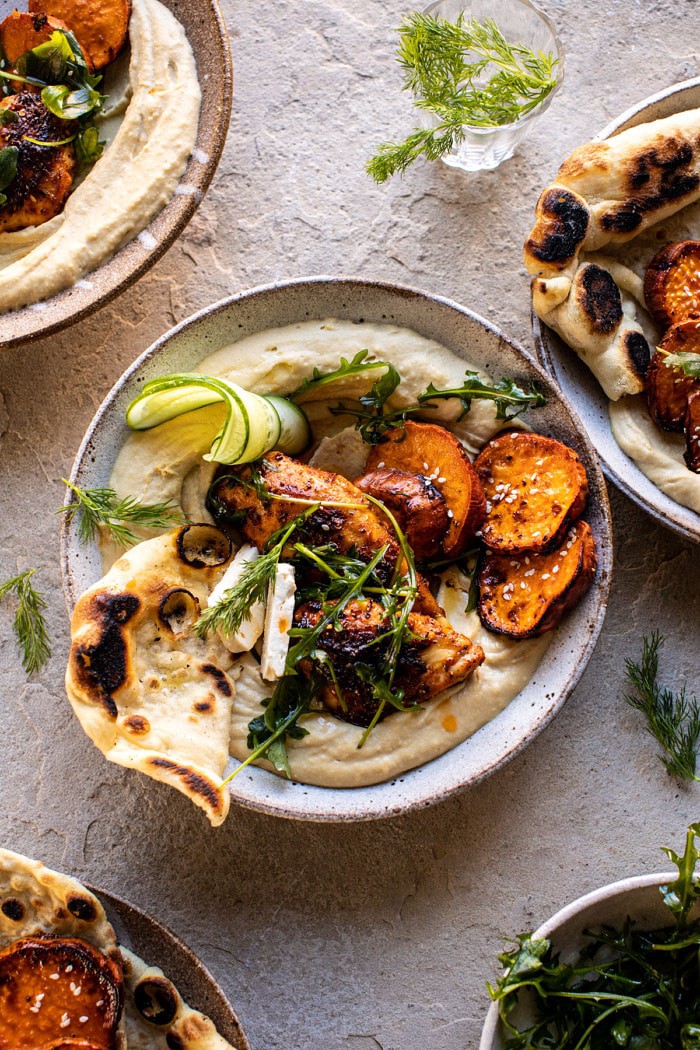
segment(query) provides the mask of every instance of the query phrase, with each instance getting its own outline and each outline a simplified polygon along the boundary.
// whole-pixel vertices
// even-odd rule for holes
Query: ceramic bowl
[[[604,925],[620,927],[629,915],[641,929],[659,929],[669,925],[669,912],[663,903],[659,887],[677,878],[677,872],[630,877],[598,889],[567,905],[548,920],[534,933],[533,937],[550,939],[555,950],[561,953],[562,961],[568,963],[575,961],[588,940],[583,931],[588,928]],[[505,1033],[499,1017],[497,1004],[493,1003],[489,1009],[478,1050],[503,1050],[506,1043]]]
[[[428,805],[481,780],[517,754],[554,716],[576,685],[593,650],[605,614],[612,562],[612,540],[609,505],[604,480],[594,451],[582,425],[554,383],[523,349],[505,337],[496,327],[454,302],[404,286],[358,279],[317,277],[264,287],[226,299],[184,321],[160,339],[128,369],[103,402],[85,436],[73,468],[72,481],[86,488],[107,484],[117,452],[128,434],[124,410],[144,381],[162,374],[190,370],[207,355],[254,332],[303,320],[329,317],[399,324],[439,342],[496,377],[506,375],[526,383],[537,380],[548,397],[547,405],[530,418],[535,429],[564,441],[579,453],[588,473],[591,492],[587,515],[598,544],[599,564],[596,580],[582,602],[563,620],[532,680],[500,715],[446,754],[389,782],[355,789],[332,789],[293,783],[261,769],[249,767],[233,781],[235,801],[245,806],[291,818],[345,821],[373,819]],[[98,547],[80,547],[74,528],[64,525],[62,537],[62,573],[69,611],[81,593],[102,576]]]
[[[220,1034],[237,1050],[250,1050],[250,1046],[237,1017],[218,984],[194,953],[174,933],[132,904],[106,891],[87,886],[101,901],[117,936],[118,942],[152,965],[159,967],[173,983],[184,1000],[193,1008],[211,1018]]]
[[[555,378],[579,415],[600,457],[606,475],[629,497],[658,521],[687,539],[700,543],[700,515],[678,503],[660,490],[618,446],[611,431],[608,412],[608,401],[594,376],[573,351],[533,313],[532,318],[534,338],[540,360]],[[614,120],[596,138],[603,139],[631,127],[700,106],[700,77],[676,85],[646,99]],[[639,252],[648,244],[645,257],[647,262],[663,244],[672,240],[700,238],[700,203],[687,207],[669,220],[660,223],[615,253],[624,263],[626,250]]]
[[[85,278],[85,283],[73,286],[39,304],[0,315],[0,348],[41,337],[62,329],[90,314],[114,298],[141,277],[168,249],[190,220],[211,182],[223,149],[229,125],[232,99],[232,65],[227,29],[217,0],[162,0],[183,25],[195,55],[202,98],[196,146],[179,183],[187,188],[187,193],[176,193],[141,233]],[[0,0],[0,14],[6,14],[4,0]]]

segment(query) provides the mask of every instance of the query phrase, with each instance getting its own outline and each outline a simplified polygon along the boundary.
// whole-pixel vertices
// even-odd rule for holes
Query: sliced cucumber
[[[275,447],[289,455],[297,455],[305,450],[311,442],[311,431],[308,419],[304,411],[298,406],[286,398],[278,395],[265,395],[265,399],[274,407],[280,422],[280,433]]]
[[[185,413],[219,402],[224,402],[227,407],[226,419],[221,429],[213,438],[210,451],[204,456],[204,460],[230,464],[253,462],[276,447],[294,456],[310,442],[310,428],[303,410],[285,399],[274,395],[268,397],[255,394],[223,379],[192,373],[182,373],[151,380],[127,408],[126,419],[129,426],[137,430],[149,429]]]

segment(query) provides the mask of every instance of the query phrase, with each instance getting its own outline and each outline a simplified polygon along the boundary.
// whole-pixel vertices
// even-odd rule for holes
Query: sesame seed
[[[379,468],[381,468],[385,467],[385,461],[381,461],[378,465]]]
[[[60,1025],[61,1028],[65,1028],[69,1026],[71,1022],[70,1023],[70,1018],[68,1014],[64,1012],[61,1018]]]
[[[88,1015],[84,1015],[80,1017],[79,1018],[80,1023],[85,1024],[89,1019]]]
[[[68,973],[72,972],[73,968],[73,966],[74,965],[70,964],[66,966],[65,972]]]
[[[546,580],[550,578],[550,574],[548,573],[544,573],[541,577],[542,580]]]
[[[59,973],[54,973],[49,975],[50,979],[54,980],[58,980],[60,976]]]
[[[552,573],[555,574],[559,572],[560,566],[557,564],[555,564],[552,569]]]
[[[448,509],[447,514],[448,518],[451,519],[454,517],[454,514],[452,510],[450,509]]]

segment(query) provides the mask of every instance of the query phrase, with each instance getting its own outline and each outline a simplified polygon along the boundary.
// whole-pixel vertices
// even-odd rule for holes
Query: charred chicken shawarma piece
[[[386,552],[375,571],[388,582],[404,559],[400,545],[389,524],[355,485],[341,476],[295,461],[281,453],[272,453],[253,467],[227,468],[211,488],[210,507],[220,523],[234,522],[245,538],[261,549],[275,532],[298,517],[305,504],[323,503],[303,522],[303,542],[320,546],[332,543],[337,551],[369,564],[383,548]],[[391,650],[392,612],[379,601],[365,594],[347,603],[333,623],[323,630],[317,640],[314,658],[300,661],[300,670],[309,677],[320,672],[324,683],[317,697],[326,709],[344,720],[367,727],[375,718],[395,710],[391,704],[382,706],[373,684],[380,678]],[[484,661],[483,649],[453,630],[424,580],[416,576],[415,600],[408,615],[406,636],[392,664],[393,684],[403,707],[414,706],[465,680]],[[293,624],[298,628],[315,628],[333,606],[333,599],[304,601],[296,610]],[[319,650],[326,656],[319,662]]]

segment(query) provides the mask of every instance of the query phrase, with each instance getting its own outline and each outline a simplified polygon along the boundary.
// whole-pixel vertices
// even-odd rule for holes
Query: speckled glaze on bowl
[[[85,284],[73,286],[42,302],[7,313],[0,313],[0,348],[11,346],[59,331],[92,313],[113,299],[140,278],[167,250],[188,223],[202,199],[215,173],[225,143],[230,119],[233,83],[232,63],[227,29],[217,0],[161,0],[183,25],[195,56],[202,98],[196,145],[180,180],[180,185],[188,188],[186,193],[175,193],[168,203],[142,231],[98,268],[85,275]]]
[[[653,930],[669,926],[669,911],[663,903],[659,887],[677,879],[677,872],[635,876],[601,887],[565,906],[535,931],[534,937],[551,939],[554,949],[561,953],[563,962],[572,963],[577,959],[588,940],[583,933],[585,929],[602,925],[620,927],[629,915],[641,929]],[[506,1035],[500,1020],[497,1004],[492,1003],[488,1011],[478,1050],[503,1050],[506,1043]],[[527,1015],[523,1013],[519,1019],[521,1024],[527,1021]]]
[[[117,935],[118,942],[133,952],[150,965],[159,967],[173,983],[184,1000],[193,1008],[211,1018],[220,1034],[237,1050],[250,1050],[250,1045],[235,1013],[229,1004],[222,989],[192,950],[167,928],[132,904],[106,891],[87,885],[88,889],[100,899]]]
[[[331,317],[401,325],[439,342],[495,376],[508,375],[521,382],[539,381],[548,398],[548,405],[527,417],[535,430],[559,438],[577,450],[588,472],[591,494],[586,514],[599,546],[598,577],[582,602],[569,614],[557,632],[532,680],[501,714],[451,751],[389,782],[363,788],[333,789],[293,783],[262,769],[249,767],[233,781],[233,800],[244,806],[290,818],[313,820],[353,821],[379,818],[432,804],[486,777],[518,753],[554,716],[576,685],[593,650],[606,610],[612,561],[612,530],[605,482],[586,432],[554,383],[523,349],[506,338],[497,328],[458,304],[402,285],[351,278],[318,277],[267,286],[232,297],[203,310],[165,334],[129,368],[101,405],[82,443],[73,468],[72,481],[84,487],[107,485],[117,452],[128,434],[124,409],[146,380],[170,372],[186,371],[218,349],[255,332],[308,319]],[[62,568],[64,588],[69,612],[82,592],[102,576],[98,547],[80,547],[75,530],[64,521],[62,536]]]
[[[558,382],[580,417],[600,457],[605,473],[626,495],[663,525],[694,542],[700,542],[700,515],[678,503],[659,489],[619,447],[612,433],[608,411],[608,400],[591,372],[578,356],[532,311],[532,324],[535,344],[541,361]],[[596,138],[603,139],[631,127],[700,106],[700,78],[694,78],[671,87],[644,100],[611,122]],[[695,238],[700,237],[700,229],[695,232]],[[661,222],[660,229],[669,224]]]

